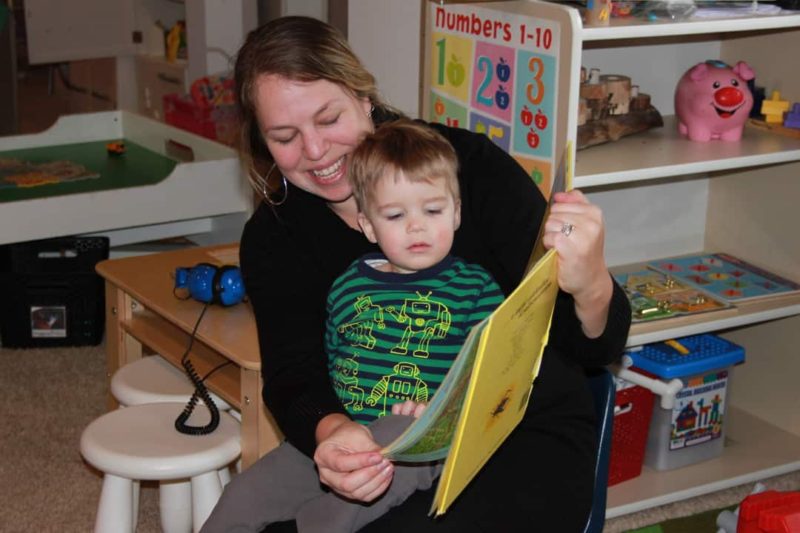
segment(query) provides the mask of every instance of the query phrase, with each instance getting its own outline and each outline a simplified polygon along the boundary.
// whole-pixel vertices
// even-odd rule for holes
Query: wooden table
[[[106,281],[106,336],[108,380],[119,367],[142,357],[144,345],[182,369],[180,360],[188,345],[190,337],[204,304],[194,300],[181,300],[173,294],[175,268],[191,267],[200,262],[222,265],[238,263],[238,244],[221,246],[188,248],[183,250],[103,261],[97,265],[97,271]],[[254,317],[249,303],[241,303],[231,307],[209,306],[197,330],[190,357],[199,375],[204,376],[212,369],[225,362],[231,362],[215,372],[206,380],[208,388],[242,412],[242,467],[246,468],[280,442],[280,434],[261,397],[260,359]],[[109,393],[109,408],[117,408],[116,402]]]

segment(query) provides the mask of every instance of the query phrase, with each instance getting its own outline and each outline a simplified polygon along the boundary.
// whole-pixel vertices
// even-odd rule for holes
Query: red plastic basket
[[[615,416],[613,425],[608,485],[610,486],[638,477],[641,473],[646,447],[647,435],[652,415],[654,396],[652,392],[642,386],[633,386],[618,387],[615,403]]]
[[[213,140],[217,140],[226,144],[233,144],[236,132],[235,123],[235,111],[234,106],[230,105],[211,107],[199,107],[189,95],[169,94],[163,97],[164,114],[166,123]]]

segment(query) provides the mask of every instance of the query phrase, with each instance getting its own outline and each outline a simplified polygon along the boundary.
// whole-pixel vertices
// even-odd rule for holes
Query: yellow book
[[[432,509],[437,515],[444,513],[458,495],[522,419],[540,366],[543,350],[547,342],[557,291],[557,264],[555,251],[551,250],[534,267],[519,286],[490,317],[482,333],[471,377],[455,432],[434,499]]]

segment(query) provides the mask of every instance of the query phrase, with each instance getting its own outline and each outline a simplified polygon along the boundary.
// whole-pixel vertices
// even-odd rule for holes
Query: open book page
[[[420,462],[442,459],[447,455],[469,382],[481,335],[488,321],[488,317],[472,328],[459,354],[427,408],[419,418],[381,452],[393,461]]]
[[[439,482],[431,511],[438,515],[443,513],[520,421],[525,413],[547,340],[558,288],[557,281],[557,256],[552,249],[533,268],[518,287],[491,316],[483,332],[453,440]]]

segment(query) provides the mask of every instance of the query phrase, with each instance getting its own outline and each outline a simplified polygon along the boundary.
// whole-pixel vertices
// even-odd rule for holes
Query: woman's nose
[[[303,147],[306,157],[311,160],[319,160],[327,153],[328,147],[328,143],[324,136],[319,133],[315,130],[313,130],[303,134]]]

